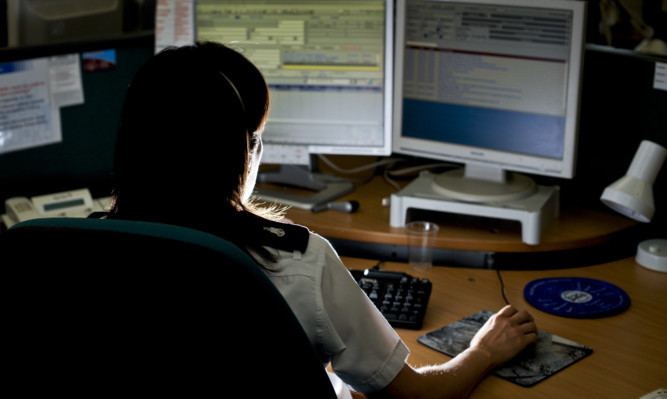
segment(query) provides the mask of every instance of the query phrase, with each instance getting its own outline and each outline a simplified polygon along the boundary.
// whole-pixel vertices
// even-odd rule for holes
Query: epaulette
[[[309,237],[309,231],[306,227],[294,224],[290,224],[270,221],[264,221],[261,231],[261,236],[258,240],[262,245],[277,249],[292,252],[297,251],[304,253],[307,249]]]

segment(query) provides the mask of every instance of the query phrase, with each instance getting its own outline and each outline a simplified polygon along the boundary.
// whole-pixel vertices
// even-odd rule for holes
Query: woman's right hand
[[[538,336],[537,328],[531,315],[526,310],[520,311],[511,305],[507,305],[489,319],[475,335],[471,341],[470,346],[471,350],[479,350],[487,353],[490,358],[491,364],[496,367],[511,359],[528,346],[537,342]]]
[[[537,329],[531,315],[526,311],[520,311],[509,305],[492,315],[471,340],[470,347],[449,361],[438,365],[426,366],[415,369],[406,364],[393,381],[386,387],[380,391],[366,396],[376,398],[456,398],[468,397],[474,388],[489,371],[511,359],[530,344],[536,343],[538,338]]]

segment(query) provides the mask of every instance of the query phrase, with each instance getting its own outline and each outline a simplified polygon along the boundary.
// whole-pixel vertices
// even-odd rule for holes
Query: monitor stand
[[[536,185],[531,194],[523,197],[488,203],[482,203],[468,202],[447,196],[438,186],[437,180],[439,175],[428,172],[422,172],[419,177],[396,194],[391,195],[390,223],[392,227],[401,227],[405,225],[408,208],[418,209],[477,216],[520,221],[522,228],[522,241],[530,245],[538,245],[541,241],[541,235],[551,221],[559,215],[559,187]]]
[[[353,191],[355,186],[348,180],[334,176],[317,172],[304,165],[280,165],[279,170],[262,172],[258,175],[255,196],[260,202],[280,204],[301,209],[310,210],[315,206],[333,201]],[[306,195],[295,195],[295,188],[305,189]],[[262,184],[269,184],[274,187],[268,187]],[[310,162],[316,165],[316,159]]]

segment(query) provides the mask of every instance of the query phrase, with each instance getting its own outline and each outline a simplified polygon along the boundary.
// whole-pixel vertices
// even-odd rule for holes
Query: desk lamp
[[[631,163],[626,175],[607,187],[605,189],[601,197],[601,201],[608,206],[623,215],[638,221],[646,223],[650,222],[655,211],[652,186],[661,168],[667,154],[667,149],[651,141],[643,140],[640,145]],[[667,272],[667,239],[651,239],[639,243],[636,259],[641,266],[658,271]]]

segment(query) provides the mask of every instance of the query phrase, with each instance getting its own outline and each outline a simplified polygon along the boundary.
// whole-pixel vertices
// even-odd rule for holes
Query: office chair
[[[213,397],[259,397],[335,398],[335,394],[324,367],[287,303],[256,262],[237,247],[214,235],[186,228],[155,223],[115,220],[54,218],[29,220],[18,224],[0,235],[3,304],[2,319],[4,340],[1,358],[7,372],[3,380],[27,397],[45,393],[78,397],[95,395]]]

